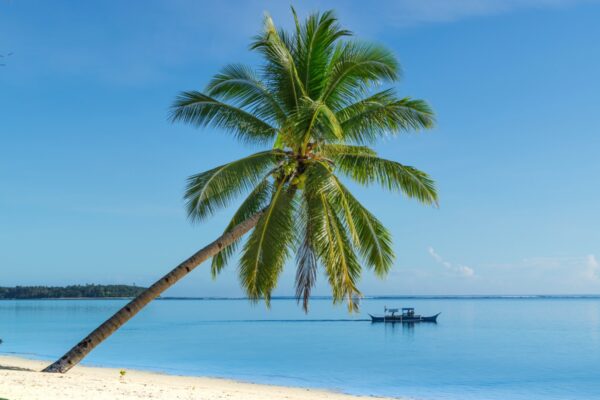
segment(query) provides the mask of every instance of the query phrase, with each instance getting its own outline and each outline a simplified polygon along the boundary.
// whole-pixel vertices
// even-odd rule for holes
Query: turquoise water
[[[600,298],[412,298],[408,299],[365,299],[361,305],[361,315],[349,315],[343,306],[333,307],[328,299],[313,300],[310,314],[305,316],[293,300],[275,299],[269,311],[261,305],[252,306],[243,300],[157,300],[98,348],[86,360],[87,364],[163,371],[168,373],[227,377],[261,383],[330,388],[350,393],[395,396],[408,396],[418,399],[529,399],[600,399]],[[123,300],[22,300],[18,301],[0,301],[0,353],[47,359],[58,357],[123,304]],[[442,312],[438,324],[394,325],[372,324],[363,320],[367,312],[380,314],[385,306],[414,306],[419,313],[426,315]]]

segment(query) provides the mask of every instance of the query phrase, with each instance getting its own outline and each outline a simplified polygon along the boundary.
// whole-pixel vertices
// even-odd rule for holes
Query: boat
[[[437,317],[441,314],[439,313],[432,316],[423,316],[415,314],[414,308],[404,308],[400,309],[396,308],[390,308],[384,307],[384,316],[374,316],[369,314],[372,322],[401,323],[429,322],[437,323]]]

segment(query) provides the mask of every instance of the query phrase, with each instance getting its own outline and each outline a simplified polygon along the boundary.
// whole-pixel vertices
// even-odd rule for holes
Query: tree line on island
[[[124,298],[135,297],[145,290],[146,288],[133,285],[104,285],[89,284],[85,285],[71,285],[63,287],[33,286],[0,287],[0,299],[35,299],[58,298],[112,298],[117,297]]]

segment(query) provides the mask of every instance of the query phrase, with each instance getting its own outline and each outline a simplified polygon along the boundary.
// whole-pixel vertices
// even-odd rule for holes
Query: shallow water
[[[85,359],[87,364],[163,371],[169,373],[226,377],[261,383],[328,388],[356,394],[408,396],[418,399],[529,399],[600,399],[600,298],[390,298],[362,300],[360,314],[349,315],[344,306],[333,307],[328,299],[313,300],[310,314],[304,315],[292,299],[274,299],[270,311],[261,305],[251,306],[246,300],[156,300]],[[58,357],[121,306],[125,300],[0,300],[0,353],[47,359]],[[394,325],[363,322],[368,313],[380,314],[385,306],[414,306],[419,313],[426,315],[442,312],[437,324]]]

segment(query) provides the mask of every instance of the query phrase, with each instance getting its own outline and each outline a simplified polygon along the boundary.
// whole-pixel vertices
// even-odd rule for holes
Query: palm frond
[[[373,269],[376,274],[380,277],[385,276],[392,266],[395,258],[394,252],[392,246],[391,234],[376,217],[365,208],[350,192],[339,180],[333,173],[331,177],[337,192],[334,196],[335,202],[341,210],[340,214],[346,219],[346,226],[355,238],[354,242],[367,266]]]
[[[343,224],[335,212],[332,205],[331,200],[326,197],[325,194],[321,194],[321,200],[323,204],[325,228],[323,229],[324,239],[318,242],[318,246],[322,248],[320,252],[326,256],[322,260],[331,285],[333,289],[333,295],[334,301],[340,301],[346,299],[349,311],[354,311],[355,304],[354,297],[361,295],[356,284],[361,272],[361,267],[355,254],[354,249],[345,229]]]
[[[264,209],[268,204],[272,190],[272,185],[268,179],[264,179],[250,193],[238,209],[227,226],[224,233],[228,232],[240,223],[246,220]],[[236,251],[241,239],[236,240],[230,245],[222,249],[218,254],[213,257],[211,265],[211,274],[214,279],[228,263],[230,259]]]
[[[315,229],[313,241],[319,260],[323,265],[331,287],[334,303],[346,299],[350,311],[355,310],[354,296],[361,296],[356,284],[360,274],[361,268],[344,225],[338,216],[335,210],[334,198],[330,194],[326,186],[330,180],[325,177],[316,169],[310,169],[307,174],[305,192],[308,212],[313,219]]]
[[[340,124],[336,116],[325,103],[318,101],[314,101],[306,97],[301,99],[300,106],[295,114],[294,123],[293,128],[289,130],[292,135],[294,140],[300,143],[307,143],[310,139],[318,141],[338,141],[343,139],[343,132]]]
[[[384,277],[392,266],[395,257],[392,247],[391,235],[381,222],[360,203],[322,161],[311,166],[321,178],[320,186],[322,191],[330,201],[333,208],[344,225],[352,241],[352,245],[356,247],[367,266],[373,269],[379,277]]]
[[[241,254],[239,270],[240,279],[243,287],[251,300],[257,300],[262,297],[269,304],[271,293],[275,286],[279,275],[290,253],[290,249],[296,238],[293,219],[295,208],[294,194],[284,183],[279,183],[274,189],[270,202],[245,244]]]
[[[340,110],[336,113],[341,124],[346,140],[357,143],[372,143],[382,137],[403,131],[418,130],[432,127],[435,122],[433,112],[425,101],[406,98],[398,99],[392,90],[387,90],[375,94],[350,105]]]
[[[209,83],[206,88],[206,93],[210,96],[223,101],[229,101],[241,108],[249,108],[252,114],[266,121],[272,121],[280,124],[285,118],[285,113],[274,96],[265,86],[261,81],[259,77],[250,67],[240,64],[230,64],[223,68]]]
[[[377,154],[374,150],[366,146],[360,146],[344,144],[337,144],[323,144],[320,149],[320,153],[323,157],[328,158],[333,158],[338,157],[344,155],[361,155],[376,156]]]
[[[293,55],[294,50],[292,40],[282,31],[277,30],[271,17],[267,15],[264,21],[264,30],[262,34],[256,37],[250,49],[259,51],[267,61],[263,69],[263,73],[267,82],[269,89],[276,94],[280,101],[285,105],[286,111],[290,111],[298,107],[299,99],[307,94],[299,76]]]
[[[218,209],[226,206],[236,197],[246,191],[252,190],[257,183],[264,179],[264,174],[286,156],[280,150],[270,150],[253,154],[249,156],[223,165],[205,172],[189,177],[184,198],[187,205],[188,215],[193,221],[201,220],[213,214]]]
[[[171,112],[171,121],[180,121],[198,126],[211,126],[217,128],[221,128],[234,133],[237,138],[243,141],[251,143],[260,143],[264,144],[274,140],[277,132],[275,128],[266,122],[246,111],[236,106],[224,103],[214,98],[200,92],[194,91],[188,91],[180,94],[173,105]]]
[[[372,44],[355,42],[346,42],[337,46],[327,69],[327,82],[320,98],[333,108],[344,103],[348,104],[351,100],[364,93],[373,86],[377,86],[382,82],[398,80],[400,72],[400,67],[392,52],[381,46]]]
[[[335,156],[334,161],[337,168],[346,175],[361,184],[366,185],[377,183],[388,190],[395,191],[400,191],[408,197],[416,199],[423,203],[437,205],[438,198],[434,181],[430,178],[428,174],[410,166],[406,166],[397,162],[369,155],[347,154]]]
[[[300,211],[298,214],[296,230],[302,235],[299,239],[301,240],[296,251],[296,276],[295,280],[296,296],[298,302],[302,301],[303,310],[307,313],[309,300],[311,292],[316,282],[317,277],[318,263],[317,254],[314,241],[315,237],[315,225],[318,221],[315,220],[315,216],[311,214],[311,210],[307,206],[307,202],[302,202]]]
[[[350,31],[341,28],[332,9],[323,13],[314,13],[309,16],[302,25],[300,24],[293,9],[296,23],[296,38],[295,57],[298,68],[298,74],[303,83],[308,97],[315,99],[319,97],[326,79],[326,68],[329,62],[333,52],[335,42],[342,37],[351,35]]]

